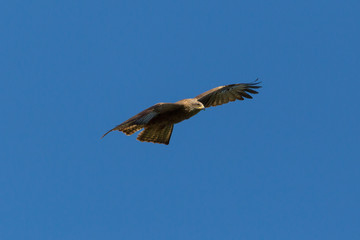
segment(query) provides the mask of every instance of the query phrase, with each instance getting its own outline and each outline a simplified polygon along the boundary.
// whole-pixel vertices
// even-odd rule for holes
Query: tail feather
[[[174,125],[170,124],[171,125],[159,126],[153,126],[145,127],[144,131],[143,131],[138,135],[137,140],[144,142],[148,142],[159,143],[168,145],[172,134],[173,128]]]

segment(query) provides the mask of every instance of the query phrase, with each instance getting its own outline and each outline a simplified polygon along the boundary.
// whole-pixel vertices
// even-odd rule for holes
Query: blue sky
[[[359,111],[360,67],[360,3],[356,1],[196,1],[66,1],[8,1],[1,4],[0,15],[1,140],[0,163],[0,239],[88,239],[316,239],[360,239]],[[136,141],[136,134],[129,137],[114,131],[101,141],[100,136],[109,129],[157,102],[172,102],[195,96],[214,87],[232,83],[250,82],[260,78],[263,87],[254,99],[236,102],[210,109],[176,126],[169,146]]]

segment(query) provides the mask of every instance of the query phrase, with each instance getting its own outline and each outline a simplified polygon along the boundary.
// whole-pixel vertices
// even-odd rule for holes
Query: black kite
[[[252,98],[252,96],[248,93],[255,94],[259,93],[254,90],[262,87],[258,86],[259,82],[256,81],[252,83],[233,84],[229,85],[216,87],[193,98],[181,100],[175,103],[160,103],[153,105],[112,129],[105,133],[102,138],[110,132],[116,130],[124,132],[126,135],[130,135],[144,128],[144,130],[138,135],[137,140],[147,142],[159,143],[168,145],[173,129],[174,124],[190,118],[195,115],[200,111],[208,107],[221,105],[230,102],[228,101],[243,100],[246,98]]]

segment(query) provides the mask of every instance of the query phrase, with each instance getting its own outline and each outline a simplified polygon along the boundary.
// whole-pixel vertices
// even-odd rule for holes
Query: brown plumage
[[[194,98],[181,100],[175,103],[160,103],[153,105],[112,129],[105,133],[102,138],[110,132],[116,130],[124,132],[126,135],[130,135],[144,128],[144,130],[138,135],[137,140],[147,142],[159,143],[168,145],[172,134],[174,124],[178,123],[195,115],[200,111],[208,107],[221,105],[236,100],[244,100],[244,98],[252,98],[251,94],[255,94],[259,93],[253,89],[262,88],[257,81],[251,83],[233,84],[214,88],[197,96]]]

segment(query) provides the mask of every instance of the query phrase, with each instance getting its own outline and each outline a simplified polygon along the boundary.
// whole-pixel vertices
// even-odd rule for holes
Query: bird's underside
[[[174,125],[195,115],[202,110],[208,107],[221,105],[236,100],[244,100],[244,98],[252,98],[251,94],[257,94],[258,92],[254,90],[260,88],[259,83],[256,81],[252,83],[232,84],[215,88],[201,94],[194,98],[188,99],[184,99],[175,103],[160,103],[153,105],[112,129],[105,133],[102,137],[115,130],[123,132],[127,135],[131,135],[140,130],[145,129],[138,135],[137,140],[144,142],[148,142],[159,143],[168,145],[171,137]]]

